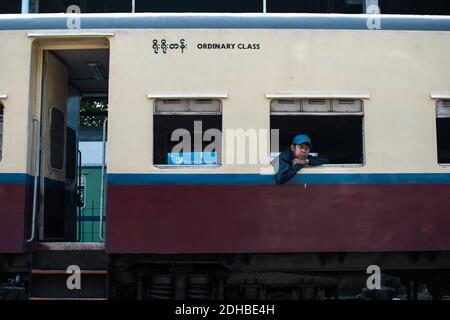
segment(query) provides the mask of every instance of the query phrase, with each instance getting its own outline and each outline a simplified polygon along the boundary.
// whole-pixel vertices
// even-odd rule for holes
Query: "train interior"
[[[104,209],[105,197],[100,195],[101,184],[105,179],[102,173],[106,172],[106,126],[108,99],[109,48],[104,49],[81,49],[47,50],[43,51],[41,118],[41,138],[44,142],[41,148],[40,170],[39,233],[39,240],[46,242],[102,242],[104,235]]]
[[[271,150],[272,156],[276,156],[279,152],[289,149],[293,138],[300,133],[308,135],[313,141],[311,149],[311,154],[328,157],[330,164],[347,165],[362,165],[364,162],[363,137],[363,101],[356,99],[291,99],[273,100],[271,104],[270,127],[273,130],[278,130],[279,150]]]
[[[154,130],[153,134],[154,138],[154,164],[158,166],[175,165],[179,164],[186,165],[198,164],[207,165],[216,165],[220,163],[221,155],[221,143],[219,137],[222,130],[222,123],[221,104],[219,100],[215,99],[168,99],[162,100],[158,99],[155,103],[154,118]],[[180,136],[182,140],[183,146],[179,153],[175,151],[179,141],[173,135],[180,131],[189,132],[189,137],[194,137],[186,140]],[[196,141],[200,142],[197,146]]]
[[[300,133],[307,134],[313,141],[311,152],[315,155],[324,156],[328,158],[331,164],[363,164],[364,159],[363,150],[362,116],[337,116],[333,115],[317,116],[309,116],[271,115],[271,127],[279,130],[279,144],[280,152],[289,149],[293,139],[299,132],[299,128],[302,128]]]
[[[436,114],[436,125],[438,161],[439,164],[446,165],[450,163],[450,108],[450,100],[442,100],[438,102]]]

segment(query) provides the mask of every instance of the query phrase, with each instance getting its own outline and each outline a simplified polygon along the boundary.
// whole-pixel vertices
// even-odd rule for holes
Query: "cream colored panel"
[[[430,92],[450,92],[450,32],[333,30],[191,30],[117,30],[111,41],[109,132],[109,172],[140,172],[144,173],[161,172],[152,166],[152,118],[153,100],[146,97],[147,92],[227,92],[228,98],[223,100],[223,128],[269,129],[270,99],[265,98],[266,92],[362,92],[370,94],[370,98],[364,101],[365,153],[366,162],[364,167],[330,167],[307,168],[304,172],[449,172],[450,169],[437,166],[436,154],[435,101],[430,98]],[[219,43],[260,43],[260,50],[205,50],[196,48],[198,43]],[[184,38],[187,47],[182,54],[180,49],[154,55],[152,39],[163,39],[175,43]],[[259,172],[259,165],[225,165],[217,169],[206,169],[201,172]],[[198,172],[198,170],[172,170],[163,172]]]
[[[27,166],[28,138],[32,124],[29,109],[29,95],[31,47],[32,40],[26,37],[26,32],[22,31],[0,31],[0,40],[2,44],[0,51],[0,93],[7,94],[7,98],[1,102],[4,104],[4,117],[3,156],[0,162],[0,173],[23,173],[27,172]]]

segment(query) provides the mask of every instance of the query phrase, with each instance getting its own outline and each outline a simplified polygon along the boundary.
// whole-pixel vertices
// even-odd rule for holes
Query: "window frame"
[[[152,164],[153,168],[165,170],[170,169],[191,169],[195,170],[208,169],[216,169],[222,167],[223,163],[223,102],[221,97],[156,97],[153,99],[152,116],[152,125],[154,131],[155,125],[155,116],[162,115],[177,115],[182,116],[197,115],[201,115],[220,116],[221,130],[222,134],[221,141],[222,150],[220,151],[221,156],[218,164],[194,164],[188,165],[184,164],[180,165],[172,164],[155,164],[155,154],[154,150],[155,146],[155,135],[153,130],[152,135],[153,140],[152,157]],[[217,100],[219,103],[219,111],[162,111],[164,112],[157,111],[157,103],[162,100],[185,100],[189,101],[202,100]]]
[[[50,125],[48,126],[50,131],[49,134],[49,154],[48,158],[49,170],[50,170],[59,174],[62,174],[65,170],[65,151],[66,135],[65,137],[66,131],[66,115],[60,110],[54,106],[53,106],[49,109],[50,111],[49,117],[50,119]],[[62,164],[60,169],[56,167],[53,166],[52,161],[52,134],[51,130],[53,121],[53,110],[56,110],[62,114],[63,118],[63,124],[62,151]]]
[[[438,135],[437,120],[440,118],[450,118],[450,112],[447,114],[440,115],[439,112],[439,108],[444,104],[448,104],[450,110],[450,97],[448,98],[438,98],[435,103],[435,126],[436,146],[436,163],[441,167],[445,168],[449,168],[450,166],[450,162],[439,162],[439,154]]]
[[[65,129],[65,160],[65,179],[68,181],[72,181],[76,179],[77,177],[78,157],[77,150],[78,152],[78,147],[77,135],[76,130],[70,127],[66,126]],[[72,173],[67,170],[71,170],[69,166],[68,159],[69,154],[68,153],[70,149],[69,148],[69,137],[71,134],[74,139],[72,142],[74,142],[75,152],[75,162],[70,164],[75,164],[74,169],[73,176],[68,174],[68,173]]]
[[[0,130],[0,162],[1,162],[3,158],[4,144],[4,127],[5,111],[4,113],[5,108],[3,103],[1,101],[0,103],[0,121],[1,125]]]
[[[272,128],[270,119],[272,115],[279,116],[302,116],[306,117],[323,116],[362,116],[361,131],[361,140],[362,146],[361,151],[362,159],[362,163],[350,163],[336,164],[331,163],[322,165],[319,167],[332,168],[361,168],[366,166],[366,154],[365,121],[365,115],[364,111],[365,107],[364,98],[358,97],[353,98],[345,97],[328,97],[320,98],[310,96],[312,97],[285,97],[287,98],[280,97],[270,97],[269,108],[269,127],[270,131]],[[302,109],[298,111],[276,111],[272,112],[272,102],[279,100],[292,100],[296,102],[300,102],[299,106],[302,106],[302,100],[320,100],[330,100],[330,111],[324,112],[320,111],[312,112],[308,111],[308,112],[301,111]],[[341,112],[331,111],[335,108],[333,106],[335,100],[356,100],[361,102],[361,112]],[[270,150],[270,157],[271,161],[277,157],[282,151],[279,150],[277,156]]]

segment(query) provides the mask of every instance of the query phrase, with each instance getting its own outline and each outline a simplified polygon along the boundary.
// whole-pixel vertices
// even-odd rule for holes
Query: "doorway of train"
[[[104,242],[105,226],[107,129],[109,61],[109,43],[106,38],[99,41],[90,39],[84,44],[82,39],[74,46],[72,41],[59,43],[51,40],[40,45],[38,50],[41,75],[40,92],[40,140],[39,199],[36,203],[38,236],[38,241],[49,242]]]

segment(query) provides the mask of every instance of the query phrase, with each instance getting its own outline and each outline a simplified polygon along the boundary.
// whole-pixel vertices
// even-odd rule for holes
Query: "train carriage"
[[[31,258],[40,251],[65,248],[79,240],[80,174],[80,100],[92,97],[107,97],[107,116],[96,122],[103,180],[97,227],[108,257],[109,297],[174,298],[265,298],[290,297],[306,278],[315,280],[327,296],[350,269],[363,278],[367,267],[374,264],[406,280],[413,271],[415,278],[432,285],[450,266],[449,216],[447,211],[450,177],[450,17],[379,15],[377,28],[370,27],[371,15],[249,14],[50,14],[0,17],[0,37],[4,46],[0,54],[1,133],[0,188],[0,255]],[[331,164],[304,168],[287,185],[277,185],[269,161],[288,146],[297,132],[312,136],[314,153],[329,157]],[[190,158],[178,159],[173,151],[183,134],[189,137],[182,152]]]

